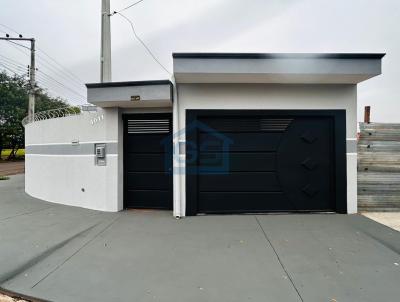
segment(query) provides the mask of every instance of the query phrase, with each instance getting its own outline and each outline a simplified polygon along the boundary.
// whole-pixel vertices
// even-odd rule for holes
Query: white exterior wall
[[[173,108],[140,108],[134,109],[110,108],[100,109],[95,113],[86,113],[79,115],[45,120],[27,124],[25,128],[25,143],[27,151],[33,148],[38,148],[44,152],[27,152],[25,163],[25,192],[32,196],[50,202],[104,211],[119,211],[123,209],[123,124],[122,115],[132,113],[144,113],[171,112]],[[106,166],[95,166],[94,143],[107,143]],[[79,146],[86,145],[86,149],[94,150],[89,154],[69,154],[75,147],[71,142],[79,140]],[[51,148],[56,147],[56,152],[45,152]],[[98,121],[93,123],[93,119]]]
[[[86,113],[79,115],[39,121],[25,125],[25,136],[26,150],[32,149],[41,151],[26,155],[25,191],[31,196],[51,202],[105,211],[117,211],[122,209],[122,174],[119,170],[119,159],[122,155],[122,148],[117,144],[119,139],[122,135],[118,124],[119,112],[118,108],[111,108],[92,113]],[[95,166],[94,143],[105,143],[109,146],[113,145],[117,151],[106,152],[107,166]],[[93,150],[92,154],[75,152],[71,141],[79,141],[79,145]],[[96,122],[92,124],[93,118],[101,118]]]
[[[81,115],[41,121],[25,125],[27,151],[32,146],[60,146],[59,150],[71,148],[72,141],[78,140],[80,145],[100,143],[114,144],[114,151],[107,153],[107,166],[98,166],[94,164],[94,154],[48,154],[26,154],[26,192],[30,195],[47,201],[105,211],[118,211],[123,209],[123,129],[122,114],[129,113],[171,112],[173,108],[125,108],[98,109],[98,113],[86,113]],[[357,130],[356,115],[356,104],[357,94],[356,85],[319,85],[267,84],[178,84],[174,97],[173,110],[174,132],[185,129],[186,109],[250,109],[257,110],[346,109],[346,135],[348,143],[355,144]],[[356,151],[347,153],[347,189],[348,213],[357,213],[357,156]],[[185,175],[175,170],[174,177],[174,216],[185,216],[186,201],[185,182]],[[186,155],[180,155],[180,168],[184,168]],[[98,122],[91,124],[92,119],[103,116]],[[184,133],[174,143],[185,140]]]
[[[346,135],[348,143],[353,144],[357,134],[357,90],[356,85],[302,85],[258,84],[177,84],[177,111],[179,115],[178,124],[174,128],[174,132],[185,128],[187,109],[230,109],[279,110],[336,109],[346,109]],[[348,213],[357,213],[357,154],[353,152],[347,152],[347,193]],[[180,182],[180,190],[176,189],[178,181],[174,181],[174,192],[180,192],[179,196],[174,196],[175,204],[179,203],[180,207],[174,207],[174,216],[185,216],[186,201],[185,182],[185,176],[181,172],[179,176]],[[180,155],[180,167],[184,169],[185,155]],[[181,142],[185,140],[184,135],[178,138]]]

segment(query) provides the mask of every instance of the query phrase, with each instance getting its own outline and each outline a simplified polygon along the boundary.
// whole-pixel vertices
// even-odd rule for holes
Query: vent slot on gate
[[[128,120],[128,134],[140,134],[169,133],[170,131],[170,120],[168,119],[159,119],[145,120],[131,119],[133,120]]]
[[[219,118],[217,119],[205,118],[200,121],[204,122],[208,126],[216,131],[223,132],[284,132],[288,127],[293,120],[294,119],[288,118],[279,118],[275,117],[271,118],[256,117],[250,118]]]

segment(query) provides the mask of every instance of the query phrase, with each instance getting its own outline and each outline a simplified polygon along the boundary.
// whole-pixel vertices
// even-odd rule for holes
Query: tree
[[[30,89],[29,83],[26,79],[16,76],[17,75],[11,76],[4,72],[0,72],[0,153],[6,147],[12,150],[8,159],[14,158],[17,150],[24,146],[24,129],[21,123],[22,119],[27,115],[29,87]],[[64,107],[69,106],[62,98],[54,98],[48,95],[46,91],[41,88],[36,88],[36,98],[35,111],[37,112]]]

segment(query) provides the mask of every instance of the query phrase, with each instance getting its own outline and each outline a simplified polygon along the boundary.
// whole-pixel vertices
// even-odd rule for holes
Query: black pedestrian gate
[[[124,115],[124,208],[172,209],[172,115],[169,113],[163,114],[146,114]]]

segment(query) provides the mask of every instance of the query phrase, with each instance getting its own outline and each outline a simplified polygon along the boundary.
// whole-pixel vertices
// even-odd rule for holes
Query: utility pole
[[[31,123],[32,122],[34,121],[35,107],[35,87],[36,89],[35,74],[36,69],[35,66],[35,39],[31,39],[31,54],[30,75],[30,89],[28,107],[28,115]]]
[[[111,82],[112,75],[111,74],[111,39],[110,16],[110,0],[102,0],[101,17],[101,54],[100,63],[101,67],[100,74],[100,82]]]
[[[30,88],[29,93],[28,114],[28,118],[30,122],[34,122],[35,106],[35,89],[36,85],[35,78],[35,70],[36,72],[35,63],[35,39],[33,38],[23,38],[21,34],[19,38],[15,38],[9,37],[7,34],[7,37],[0,37],[0,40],[15,41],[28,41],[31,43],[30,52],[31,50],[30,75]]]

